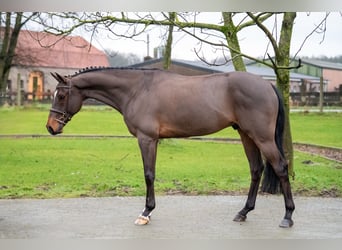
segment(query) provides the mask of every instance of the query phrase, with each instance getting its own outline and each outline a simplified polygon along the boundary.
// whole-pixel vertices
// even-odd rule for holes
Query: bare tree
[[[167,40],[164,58],[164,69],[169,69],[171,62],[172,47],[173,35],[174,26],[173,24],[170,24],[169,27]],[[174,12],[170,12],[168,17],[171,22],[172,23],[174,23],[176,17],[176,13]]]
[[[7,13],[0,12],[0,93],[6,90],[8,76],[15,57],[16,56],[15,51],[20,31],[27,22],[32,18],[38,14],[36,13],[31,13],[26,16],[21,12],[5,12]]]

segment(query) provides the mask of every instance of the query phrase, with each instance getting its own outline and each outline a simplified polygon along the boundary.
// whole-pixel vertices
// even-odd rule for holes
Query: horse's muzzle
[[[55,121],[53,120],[55,119],[48,119],[48,121],[46,125],[46,127],[48,131],[51,135],[55,135],[59,134],[63,132],[63,125],[62,125],[59,123]]]
[[[46,127],[47,127],[48,132],[52,135],[56,135],[62,132],[60,131],[55,131],[52,127],[47,125]]]

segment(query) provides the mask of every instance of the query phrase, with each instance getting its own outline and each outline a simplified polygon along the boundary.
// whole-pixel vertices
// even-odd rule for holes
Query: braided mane
[[[89,72],[93,72],[101,70],[116,70],[114,69],[121,70],[159,70],[161,69],[153,68],[142,68],[124,67],[114,67],[96,66],[91,66],[89,67],[83,68],[79,70],[80,71],[74,73],[74,74],[68,77],[73,77],[81,74]]]

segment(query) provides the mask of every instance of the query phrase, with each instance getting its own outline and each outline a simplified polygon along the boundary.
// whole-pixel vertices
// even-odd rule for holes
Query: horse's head
[[[46,127],[50,134],[55,135],[63,132],[63,128],[67,123],[67,122],[71,120],[72,116],[80,110],[82,105],[83,99],[81,94],[78,88],[72,85],[71,78],[62,76],[57,73],[50,73],[58,82],[56,89],[54,93],[52,104],[47,122]]]

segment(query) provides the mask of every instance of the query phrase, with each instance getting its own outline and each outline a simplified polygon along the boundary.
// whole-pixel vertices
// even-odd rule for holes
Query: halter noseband
[[[57,113],[62,115],[62,116],[58,118],[54,118],[56,121],[64,125],[71,120],[72,117],[73,116],[66,111],[62,111],[54,108],[51,108],[50,111],[51,112]],[[65,86],[57,86],[56,89],[63,88],[69,89],[68,97],[66,105],[66,110],[68,107],[70,94],[71,90],[71,86],[67,85]]]

